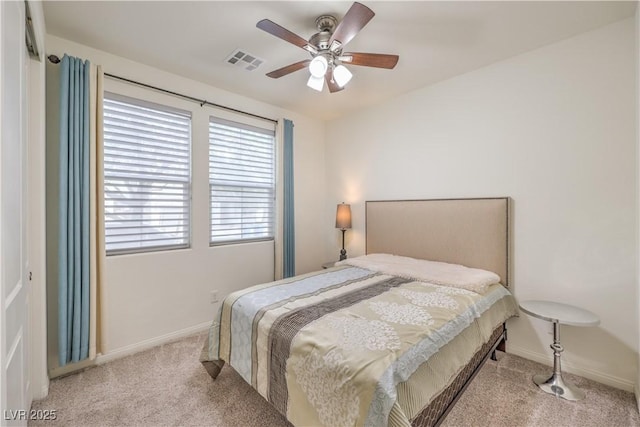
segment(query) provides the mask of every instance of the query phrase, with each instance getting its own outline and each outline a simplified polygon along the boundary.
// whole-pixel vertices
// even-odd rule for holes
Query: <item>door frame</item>
[[[31,281],[29,300],[32,309],[29,315],[30,325],[30,350],[31,390],[33,399],[43,399],[48,395],[49,381],[47,368],[46,259],[46,140],[46,83],[45,31],[43,6],[41,1],[26,0],[27,1],[39,57],[31,56],[29,60],[27,83],[28,111],[27,118],[27,172],[26,176],[28,189],[27,206],[27,226],[28,258],[30,263]]]

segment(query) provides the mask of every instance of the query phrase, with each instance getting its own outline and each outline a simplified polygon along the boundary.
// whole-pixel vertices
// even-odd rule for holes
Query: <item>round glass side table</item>
[[[575,401],[583,399],[586,396],[584,392],[568,381],[563,379],[561,369],[561,354],[564,349],[560,342],[560,324],[575,326],[586,327],[597,326],[600,322],[598,316],[591,312],[571,305],[548,301],[531,300],[520,302],[520,309],[530,315],[553,323],[553,342],[550,346],[554,354],[554,363],[553,372],[550,377],[544,374],[534,375],[533,380],[543,391],[568,400]]]

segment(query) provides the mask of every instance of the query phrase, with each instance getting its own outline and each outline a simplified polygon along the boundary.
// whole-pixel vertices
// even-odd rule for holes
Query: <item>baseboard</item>
[[[187,328],[149,339],[133,344],[113,350],[104,354],[98,354],[95,360],[87,360],[57,368],[50,370],[49,377],[54,378],[71,374],[77,371],[90,367],[102,364],[140,352],[154,347],[160,345],[172,342],[191,335],[208,330],[212,322],[208,321]]]
[[[49,377],[46,373],[45,376],[41,381],[34,381],[32,387],[32,398],[34,401],[39,400],[46,398],[49,392],[49,385],[50,381]],[[41,385],[38,384],[41,383]]]
[[[597,382],[630,392],[634,392],[634,382],[592,369],[587,369],[575,366],[563,359],[562,366],[563,371],[590,379]],[[551,367],[554,361],[551,355],[536,352],[514,345],[507,344],[507,352]],[[638,394],[636,391],[636,398],[638,398]]]
[[[42,386],[40,394],[37,398],[38,400],[43,399],[47,397],[49,392],[49,380],[48,377],[46,382],[47,384]]]
[[[65,376],[82,370],[96,365],[96,360],[84,360],[79,362],[74,363],[70,363],[64,366],[60,367],[60,366],[49,370],[49,378],[52,379]]]
[[[209,329],[211,322],[209,321],[197,325],[167,334],[157,337],[149,339],[111,351],[105,354],[99,354],[96,358],[96,364],[99,365],[105,363],[143,351],[153,347],[171,342]]]

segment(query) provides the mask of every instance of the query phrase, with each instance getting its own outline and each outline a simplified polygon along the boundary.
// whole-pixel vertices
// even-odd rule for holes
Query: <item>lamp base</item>
[[[340,253],[339,260],[341,261],[346,259],[347,258],[346,254],[346,250],[344,249],[342,249]]]

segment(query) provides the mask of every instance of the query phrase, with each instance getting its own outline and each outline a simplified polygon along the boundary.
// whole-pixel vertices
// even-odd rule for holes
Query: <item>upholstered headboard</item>
[[[459,264],[492,271],[500,276],[503,285],[509,286],[509,197],[497,198],[448,199],[428,200],[366,201],[366,253],[385,253]]]

